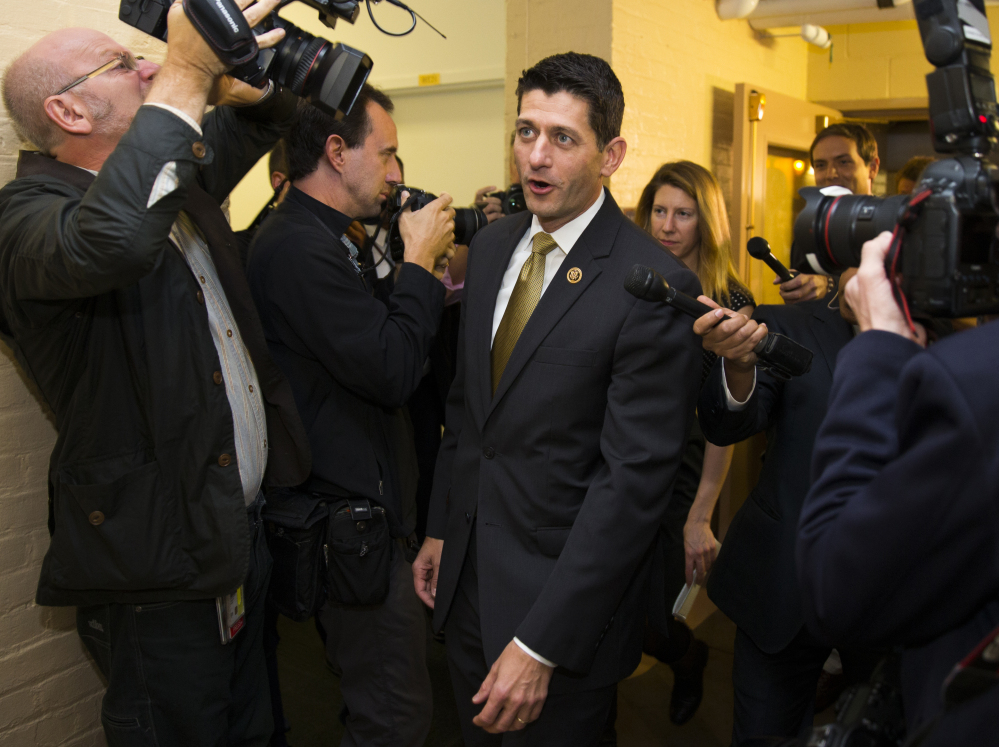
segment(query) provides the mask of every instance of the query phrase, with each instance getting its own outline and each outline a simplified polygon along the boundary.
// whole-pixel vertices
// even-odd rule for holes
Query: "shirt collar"
[[[606,196],[605,190],[602,188],[599,196],[592,206],[577,217],[550,234],[562,251],[568,254],[605,202]],[[538,217],[534,215],[528,235],[528,239],[532,239],[536,234],[544,231],[540,224]]]
[[[292,185],[284,200],[300,205],[312,213],[338,237],[343,236],[354,219],[319,201]]]

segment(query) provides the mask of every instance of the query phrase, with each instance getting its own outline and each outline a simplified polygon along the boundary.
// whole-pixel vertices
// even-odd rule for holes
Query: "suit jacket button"
[[[204,295],[202,291],[198,290],[196,294],[196,297],[199,304],[204,304]]]
[[[199,159],[204,158],[206,154],[206,147],[201,141],[197,141],[192,144],[192,152],[195,157]]]
[[[226,467],[230,465],[231,461],[231,457],[228,453],[224,453],[219,456],[218,461],[219,466]]]
[[[212,376],[213,382],[217,385],[222,383],[223,377],[220,371],[215,371]]]
[[[90,513],[88,517],[89,522],[94,526],[98,526],[104,522],[105,518],[104,514],[100,511],[95,511]]]
[[[486,447],[483,451],[483,455],[488,459],[492,459],[495,455],[495,451],[493,447]]]
[[[470,512],[466,512],[465,515],[466,521],[467,523],[471,523],[472,516],[471,516]]]

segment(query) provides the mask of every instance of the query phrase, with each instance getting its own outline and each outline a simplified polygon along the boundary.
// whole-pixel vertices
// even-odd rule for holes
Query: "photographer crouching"
[[[999,622],[999,410],[999,325],[992,323],[947,338],[924,350],[895,300],[884,262],[892,236],[886,232],[864,245],[860,270],[844,289],[862,332],[839,354],[826,418],[817,436],[813,461],[814,482],[802,509],[796,556],[806,619],[814,633],[838,644],[905,645],[902,661],[903,697],[910,738],[929,732],[924,744],[999,745],[999,691],[997,675]],[[956,665],[967,658],[980,659],[945,684]]]
[[[248,277],[272,353],[290,381],[313,451],[312,474],[301,488],[285,496],[268,496],[271,506],[304,504],[306,513],[323,503],[330,507],[326,562],[329,600],[317,599],[318,615],[327,633],[327,657],[338,672],[347,712],[343,745],[422,745],[429,729],[432,705],[426,658],[426,617],[409,578],[415,524],[417,471],[411,426],[402,408],[420,383],[444,306],[445,288],[440,279],[454,250],[454,211],[446,194],[415,211],[403,210],[397,218],[405,256],[387,304],[373,297],[354,245],[345,234],[352,221],[377,216],[401,175],[395,156],[398,142],[387,95],[365,84],[348,115],[340,121],[314,107],[301,108],[286,139],[291,186],[284,201],[264,221],[249,250]],[[364,537],[372,538],[351,553],[352,542]],[[340,525],[346,534],[334,540]],[[305,603],[302,617],[312,614]]]
[[[49,545],[35,597],[39,605],[77,606],[77,631],[108,681],[101,717],[109,745],[266,745],[272,729],[262,644],[263,606],[271,563],[260,525],[261,485],[297,485],[309,472],[308,444],[287,383],[269,356],[220,202],[288,127],[298,99],[271,83],[261,90],[234,80],[176,3],[168,12],[169,42],[163,68],[137,57],[106,35],[86,29],[64,29],[44,37],[7,68],[3,98],[20,135],[42,151],[21,153],[16,177],[0,193],[0,329],[52,409],[59,434],[49,468]],[[244,13],[251,28],[276,7],[278,0],[262,0]],[[274,46],[285,33],[278,29],[256,38],[260,48]]]

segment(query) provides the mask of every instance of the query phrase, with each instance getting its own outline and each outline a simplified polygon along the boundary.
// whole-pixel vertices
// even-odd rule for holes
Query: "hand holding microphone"
[[[695,299],[672,288],[660,274],[651,268],[636,263],[625,282],[625,288],[633,295],[643,300],[666,303],[695,318],[694,331],[704,338],[705,348],[750,370],[757,365],[784,380],[807,373],[810,368],[813,352],[783,335],[768,332],[765,326],[742,314],[721,308],[705,295]]]

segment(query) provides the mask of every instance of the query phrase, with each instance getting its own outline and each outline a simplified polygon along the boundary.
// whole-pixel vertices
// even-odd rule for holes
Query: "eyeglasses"
[[[138,61],[145,59],[141,56],[134,56],[129,52],[125,51],[118,54],[112,59],[91,72],[73,81],[52,95],[60,95],[85,82],[106,72],[122,67],[131,71],[135,71],[139,70]]]

